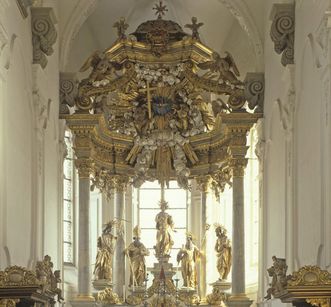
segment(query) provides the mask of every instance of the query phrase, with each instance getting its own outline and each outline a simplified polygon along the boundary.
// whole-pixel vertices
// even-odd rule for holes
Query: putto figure
[[[130,277],[129,286],[143,286],[146,276],[146,269],[145,256],[149,256],[149,251],[140,240],[141,231],[138,225],[133,230],[133,242],[126,248],[125,252],[129,259],[130,263]]]
[[[222,226],[220,225],[216,225],[216,229],[215,230],[217,238],[215,246],[215,250],[217,254],[217,269],[219,273],[219,279],[222,280],[226,280],[231,268],[232,260],[232,250],[231,246],[230,241],[227,237],[226,233],[227,233],[226,229]]]
[[[191,233],[187,233],[186,238],[186,244],[180,250],[177,255],[177,263],[181,262],[181,269],[183,280],[183,287],[196,288],[197,284],[197,275],[196,264],[200,257],[201,253],[197,246],[193,242],[193,237]]]
[[[157,234],[156,239],[156,244],[154,247],[157,259],[164,256],[169,256],[172,247],[174,243],[172,237],[174,229],[174,225],[172,217],[165,211],[168,207],[168,203],[161,199],[160,204],[161,211],[157,214],[155,219],[156,223]]]
[[[285,286],[287,285],[287,278],[286,274],[288,266],[287,267],[286,260],[283,258],[277,258],[276,256],[272,256],[273,264],[270,268],[267,269],[268,273],[268,275],[273,278],[272,279],[270,284],[270,288],[267,289],[267,294],[264,298],[268,300],[272,298],[272,296],[277,296],[277,294],[283,291]]]
[[[113,220],[106,224],[103,230],[102,235],[98,238],[97,245],[98,249],[96,259],[94,273],[96,280],[100,280],[104,279],[112,281],[112,261],[114,252],[114,248],[117,237],[112,234],[112,229],[116,222]]]

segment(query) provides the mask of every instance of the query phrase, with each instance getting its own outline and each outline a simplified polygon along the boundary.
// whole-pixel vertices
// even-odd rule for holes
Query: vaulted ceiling
[[[243,78],[247,71],[257,71],[261,70],[263,59],[263,51],[262,40],[264,20],[264,0],[165,0],[168,10],[164,18],[173,20],[183,27],[184,31],[190,33],[189,29],[184,29],[184,25],[191,22],[191,17],[196,16],[199,22],[203,22],[204,26],[200,30],[201,41],[219,53],[229,51],[235,59]],[[121,16],[125,17],[129,25],[128,33],[134,32],[138,25],[147,20],[156,19],[155,13],[152,9],[156,0],[61,0],[60,6],[61,53],[60,60],[63,71],[77,72],[87,57],[95,50],[103,50],[111,45],[116,39],[116,30],[112,26]]]

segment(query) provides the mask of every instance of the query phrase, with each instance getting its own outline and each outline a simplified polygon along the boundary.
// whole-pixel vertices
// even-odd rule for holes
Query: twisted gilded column
[[[91,291],[91,258],[90,235],[90,181],[89,177],[91,168],[91,161],[87,158],[80,158],[75,161],[79,176],[79,200],[78,223],[78,291],[77,300],[86,301],[94,301]]]
[[[117,239],[115,248],[114,259],[113,267],[114,267],[113,273],[114,288],[114,292],[118,294],[119,296],[124,298],[125,292],[124,294],[123,288],[125,285],[125,256],[124,252],[125,248],[125,224],[124,220],[125,206],[125,193],[127,184],[126,180],[118,179],[116,183],[115,208],[115,217],[120,221],[120,225],[117,229]]]

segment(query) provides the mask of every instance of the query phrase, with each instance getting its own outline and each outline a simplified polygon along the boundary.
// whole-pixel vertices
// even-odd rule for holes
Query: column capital
[[[289,3],[273,4],[270,18],[272,22],[270,33],[271,39],[274,43],[274,49],[277,53],[282,55],[281,60],[281,64],[284,66],[294,63],[294,44],[295,22],[295,5]]]
[[[125,192],[126,188],[127,190],[127,186],[129,183],[129,177],[125,176],[118,176],[115,181],[115,188],[117,192]]]
[[[32,19],[31,20],[32,33],[33,53],[33,64],[40,64],[42,68],[45,68],[48,61],[46,57],[52,55],[54,51],[53,46],[55,44],[57,37],[57,32],[55,26],[57,22],[53,9],[49,7],[32,7],[31,10]]]
[[[78,170],[79,178],[89,178],[90,174],[92,170],[92,160],[88,158],[79,158],[75,160],[75,166],[76,166]]]
[[[212,181],[212,177],[209,175],[201,175],[195,178],[197,186],[197,188],[200,192],[204,193],[208,193],[209,188]]]
[[[229,166],[232,171],[233,178],[234,177],[244,177],[245,171],[246,165],[247,167],[248,159],[246,158],[231,158],[229,162]]]

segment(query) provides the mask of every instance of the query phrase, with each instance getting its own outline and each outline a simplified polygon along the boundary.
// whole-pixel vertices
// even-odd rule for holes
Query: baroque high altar
[[[79,174],[79,237],[85,238],[79,241],[79,297],[82,302],[91,300],[91,273],[85,268],[90,266],[88,219],[90,182],[108,196],[115,190],[120,204],[127,184],[139,188],[146,181],[158,181],[163,189],[168,186],[170,180],[176,180],[181,188],[190,190],[190,181],[195,180],[202,193],[212,190],[218,198],[226,184],[231,184],[236,205],[233,209],[235,217],[233,221],[233,247],[232,292],[228,305],[249,305],[251,301],[245,296],[244,267],[244,253],[235,251],[244,247],[243,177],[246,164],[246,134],[263,114],[263,80],[256,74],[251,73],[242,81],[236,64],[230,53],[219,54],[201,42],[199,32],[203,24],[194,17],[185,27],[190,34],[186,33],[177,22],[163,19],[167,8],[161,1],[153,7],[158,18],[144,22],[131,34],[126,33],[129,27],[123,17],[114,24],[118,38],[109,49],[94,52],[82,66],[81,72],[88,72],[88,76],[77,84],[69,80],[61,82],[61,114],[74,136],[75,161]],[[171,273],[173,268],[164,252],[156,250],[159,262],[155,267],[154,277],[164,274],[164,282],[169,284],[164,292],[173,295],[175,288]],[[152,297],[159,285],[146,292],[139,292],[140,299],[145,296]],[[124,240],[118,237],[115,248],[125,250]],[[214,296],[223,301],[221,289],[216,284]],[[118,258],[114,265],[114,274],[121,274]]]

